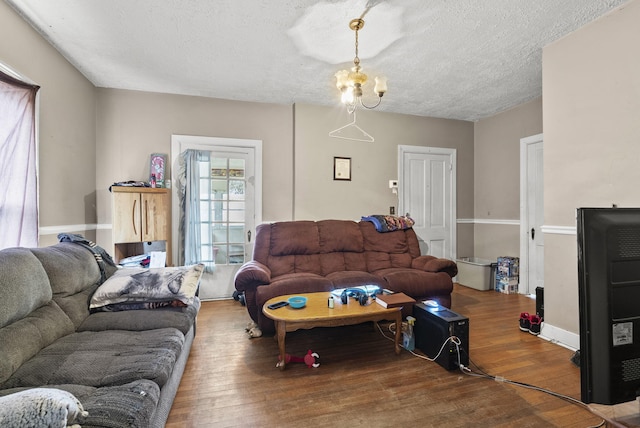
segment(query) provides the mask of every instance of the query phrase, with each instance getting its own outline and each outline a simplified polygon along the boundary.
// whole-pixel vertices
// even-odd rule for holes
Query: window
[[[210,172],[203,170],[201,189],[209,189],[209,192],[201,192],[201,204],[202,212],[201,217],[203,229],[209,229],[203,235],[203,257],[206,251],[216,264],[240,264],[244,263],[245,224],[245,160],[223,157],[211,157]],[[206,184],[210,183],[210,187]]]
[[[0,66],[0,222],[2,229],[0,233],[0,249],[17,246],[34,247],[38,245],[38,204],[37,181],[36,124],[36,94],[39,87],[22,81],[13,73]]]
[[[245,262],[246,176],[246,160],[242,154],[225,154],[212,151],[188,150],[183,153],[183,162],[185,166],[185,198],[181,204],[185,212],[184,231],[181,235],[185,235],[185,263],[203,262],[211,272],[216,265],[240,265]]]

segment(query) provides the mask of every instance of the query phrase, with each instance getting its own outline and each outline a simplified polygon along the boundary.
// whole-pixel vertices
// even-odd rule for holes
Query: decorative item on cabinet
[[[164,154],[155,153],[150,155],[150,183],[156,183],[150,187],[157,187],[161,188],[165,187],[165,168],[167,160],[167,156],[168,155]]]
[[[163,245],[166,252],[167,263],[171,264],[171,238],[170,223],[171,219],[170,190],[162,188],[112,186],[111,190],[113,195],[112,212],[112,232],[114,247],[114,257],[116,262],[124,258],[145,253],[145,243],[154,243],[155,248]]]

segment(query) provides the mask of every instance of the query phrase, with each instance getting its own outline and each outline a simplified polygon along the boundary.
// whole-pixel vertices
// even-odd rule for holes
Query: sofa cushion
[[[91,252],[77,244],[64,242],[52,246],[41,248],[32,248],[31,252],[39,259],[48,275],[54,298],[68,297],[78,293],[89,287],[98,283],[100,279],[100,271],[96,260]]]
[[[44,348],[50,345],[60,338],[74,332],[74,325],[68,317],[53,300],[17,321],[0,329],[0,376],[0,385],[4,382],[23,364]]]
[[[317,222],[317,226],[319,233],[320,245],[322,253],[341,252],[364,252],[364,243],[362,234],[357,223],[341,220],[323,220]]]
[[[388,285],[385,279],[379,276],[363,271],[339,271],[327,275],[327,278],[332,281],[334,288],[343,288],[356,287],[366,285],[373,285],[377,286],[381,289],[387,288]]]
[[[256,300],[259,302],[265,302],[271,298],[282,295],[314,292],[323,291],[329,291],[333,289],[333,283],[327,278],[319,275],[307,273],[297,273],[299,274],[284,275],[279,277],[267,286],[258,287],[256,291]]]
[[[0,328],[23,318],[52,299],[52,292],[46,272],[40,262],[28,249],[20,248],[11,248],[0,251],[0,296]]]
[[[451,294],[453,290],[453,285],[450,276],[444,272],[426,272],[415,269],[391,268],[374,272],[379,276],[385,279],[388,284],[389,289],[395,292],[403,292],[417,299],[424,298],[431,296],[442,296]],[[428,284],[428,288],[423,285]]]
[[[366,271],[366,265],[364,253],[334,252],[333,253],[321,254],[319,259],[320,263],[321,275],[327,275],[336,272],[348,270],[362,270]],[[360,263],[357,263],[357,266],[354,266],[354,258],[353,257],[360,259]]]
[[[79,417],[78,422],[83,427],[143,427],[148,426],[158,404],[160,395],[160,389],[156,383],[143,379],[122,385],[106,387],[86,389],[84,394],[80,391],[74,394],[81,402],[88,415]]]
[[[84,427],[141,427],[148,426],[159,400],[160,390],[157,384],[148,380],[138,380],[122,385],[99,388],[74,384],[50,385],[43,388],[60,390],[72,394],[79,400],[88,415],[79,415],[75,422]],[[23,391],[28,391],[32,388],[14,388],[6,390],[0,390],[0,397]]]
[[[126,268],[118,270],[106,281],[98,287],[91,298],[89,309],[94,309],[113,304],[131,302],[162,302],[178,300],[187,305],[193,303],[200,279],[204,270],[203,263],[190,266],[185,266],[161,268]]]
[[[149,379],[162,387],[169,377],[184,344],[184,335],[176,328],[166,328],[146,331],[107,331],[75,333],[61,338],[40,352],[20,367],[15,372],[3,386],[5,388],[70,383],[96,387],[120,385],[139,379]]]
[[[96,312],[87,317],[84,321],[77,329],[77,331],[90,331],[121,330],[138,331],[172,327],[176,328],[186,335],[189,330],[195,323],[196,317],[201,305],[200,300],[196,297],[193,304],[183,307],[169,307],[153,309],[123,311],[119,312]]]
[[[88,301],[95,290],[101,278],[100,270],[93,254],[87,249],[75,243],[62,242],[52,246],[40,248],[32,248],[31,252],[39,259],[48,275],[54,299],[65,313],[70,317],[77,328],[89,314]]]
[[[375,272],[382,269],[395,268],[411,268],[412,259],[409,253],[391,253],[372,251],[368,251],[365,253],[367,265],[367,271],[371,272]]]
[[[382,233],[376,231],[372,223],[368,222],[360,222],[359,225],[363,235],[365,251],[373,251],[391,253],[405,253],[409,251],[409,247],[407,237],[404,230]]]
[[[320,252],[320,248],[318,227],[316,223],[312,221],[292,221],[290,222],[280,222],[271,224],[270,245],[270,254],[274,256],[305,255],[316,254]]]
[[[273,280],[283,275],[297,273],[312,273],[318,275],[322,275],[322,266],[321,262],[322,254],[312,254],[310,255],[293,255],[268,258],[269,267],[271,272],[271,279]]]
[[[457,264],[453,261],[448,259],[438,258],[428,255],[424,255],[413,259],[411,266],[412,268],[419,269],[429,272],[445,272],[452,278],[457,275],[458,271]]]

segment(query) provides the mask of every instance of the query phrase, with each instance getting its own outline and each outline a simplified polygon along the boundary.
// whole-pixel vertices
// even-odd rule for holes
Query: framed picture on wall
[[[156,187],[164,187],[165,181],[165,169],[167,157],[168,155],[164,154],[155,153],[150,155],[150,170],[149,181],[152,182],[154,177],[155,179]]]
[[[334,157],[334,175],[333,180],[342,180],[351,181],[351,158],[341,157]]]

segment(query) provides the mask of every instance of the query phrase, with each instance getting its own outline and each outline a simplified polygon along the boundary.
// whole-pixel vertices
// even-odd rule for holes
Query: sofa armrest
[[[244,264],[236,273],[234,281],[236,290],[243,292],[249,290],[255,290],[258,286],[263,285],[270,284],[271,280],[271,271],[267,266],[259,262],[253,260]]]
[[[457,275],[458,271],[457,264],[453,261],[448,259],[438,258],[428,255],[422,255],[412,260],[412,268],[421,270],[429,272],[444,272],[448,274],[452,278]]]

